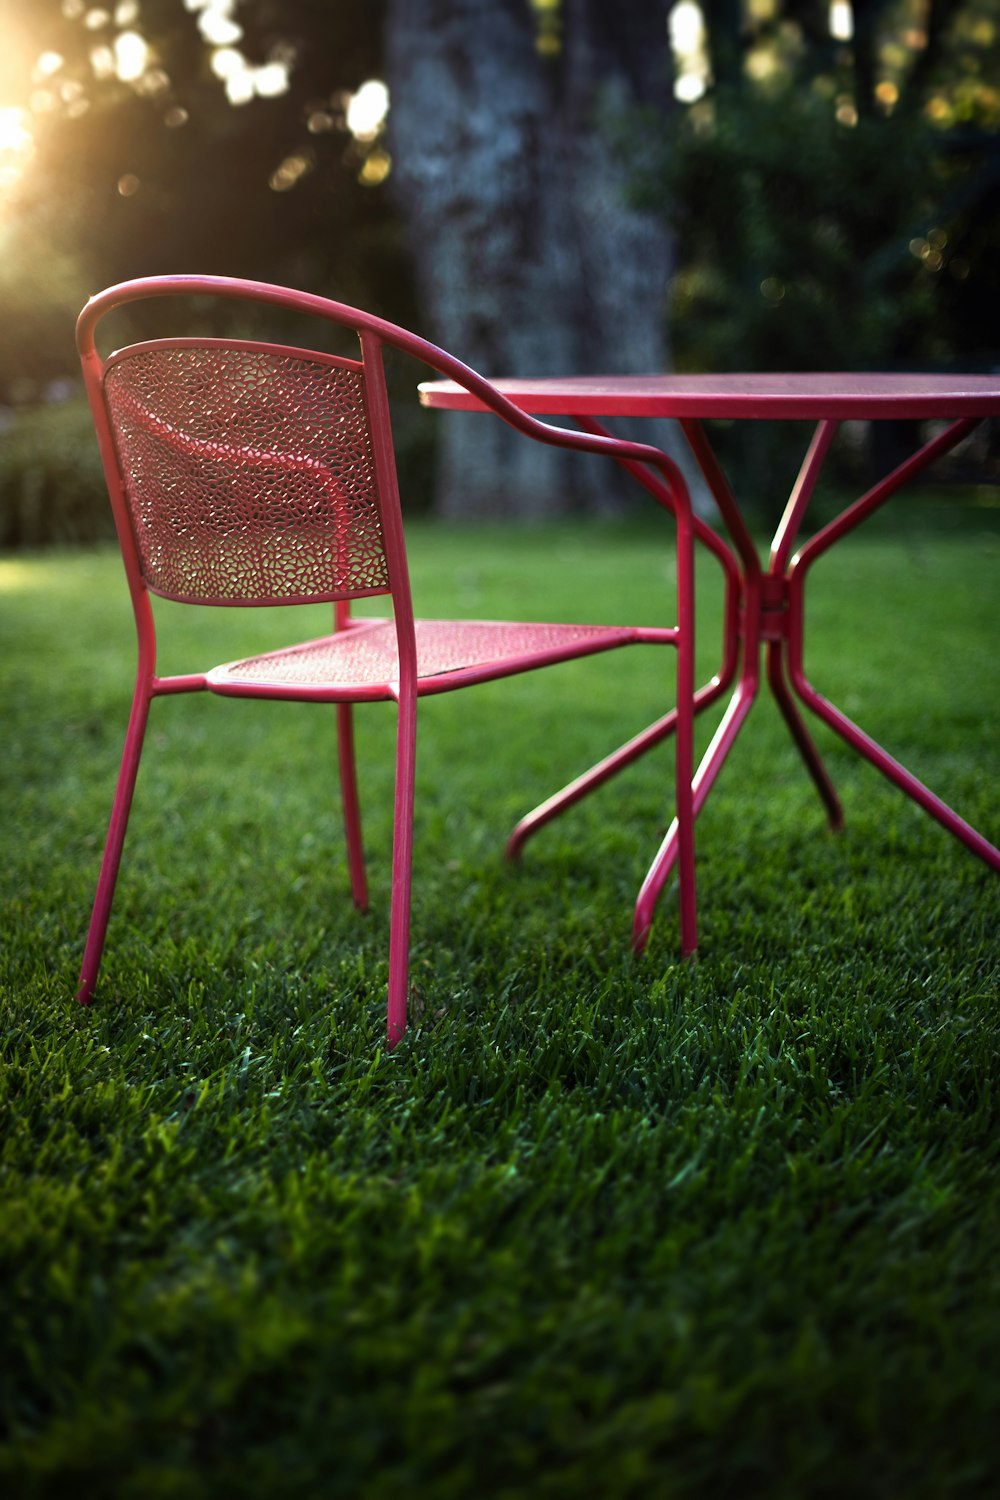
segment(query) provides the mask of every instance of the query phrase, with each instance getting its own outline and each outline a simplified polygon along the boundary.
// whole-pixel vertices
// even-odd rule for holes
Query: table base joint
[[[789,640],[789,579],[781,574],[764,574],[759,580],[759,596],[753,605],[748,599],[741,609],[739,619],[739,632],[741,640],[752,650],[756,644],[763,642],[778,642]]]

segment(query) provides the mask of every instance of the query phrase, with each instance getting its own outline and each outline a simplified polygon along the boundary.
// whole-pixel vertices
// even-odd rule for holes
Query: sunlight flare
[[[708,52],[707,30],[702,9],[694,0],[679,0],[671,9],[668,20],[669,40],[675,63],[674,95],[681,103],[694,103],[704,95],[708,87],[711,74]]]
[[[27,112],[19,107],[0,107],[0,193],[10,190],[21,178],[34,152],[34,137],[31,130]]]
[[[852,40],[854,33],[853,7],[849,0],[832,0],[829,9],[829,30],[831,37],[838,41],[847,42]]]
[[[349,130],[356,139],[362,141],[373,141],[384,126],[389,106],[389,94],[386,85],[381,80],[367,80],[351,97],[346,109],[346,122]]]
[[[117,77],[124,82],[134,82],[143,76],[149,55],[149,49],[145,38],[135,31],[126,31],[119,34],[115,40],[114,47],[115,69]]]

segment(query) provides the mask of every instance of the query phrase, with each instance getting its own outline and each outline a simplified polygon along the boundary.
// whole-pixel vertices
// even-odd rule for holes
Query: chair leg
[[[677,649],[677,716],[675,736],[675,805],[678,830],[678,862],[681,947],[684,958],[693,955],[697,947],[697,912],[695,855],[694,760],[695,671],[694,652],[695,621],[694,616],[694,572],[693,537],[689,524],[682,525],[678,518],[677,568],[678,614],[680,633]]]
[[[408,991],[409,932],[410,921],[416,738],[416,697],[412,693],[406,702],[402,696],[399,703],[394,822],[387,1027],[388,1048],[394,1049],[405,1031]]]
[[[91,918],[76,998],[81,1004],[90,1004],[101,961],[148,717],[150,698],[145,691],[137,691],[132,706]]]
[[[352,704],[337,704],[338,749],[341,791],[353,902],[360,911],[367,911],[368,896],[357,783]]]

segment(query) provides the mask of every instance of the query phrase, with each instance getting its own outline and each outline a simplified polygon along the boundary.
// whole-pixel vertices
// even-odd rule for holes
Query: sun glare
[[[16,107],[0,108],[0,151],[16,154],[20,154],[30,151],[33,143],[33,138],[27,123],[26,111]]]
[[[0,192],[8,190],[14,186],[21,176],[34,151],[34,138],[31,131],[27,111],[17,107],[0,107]]]
[[[185,9],[198,15],[198,28],[205,42],[214,48],[226,48],[234,46],[244,35],[243,28],[235,19],[236,0],[184,0]]]
[[[140,34],[134,31],[124,31],[117,36],[114,46],[115,70],[119,79],[124,82],[133,82],[141,78],[146,69],[149,51],[146,41]]]
[[[707,33],[702,8],[693,0],[680,0],[670,11],[668,23],[670,43],[674,58],[676,74],[674,86],[675,97],[682,103],[694,103],[705,94],[710,78],[710,66],[707,48]]]
[[[854,30],[853,15],[853,7],[849,0],[832,0],[829,9],[829,27],[830,35],[837,41],[848,42],[852,39]]]
[[[51,78],[63,67],[64,59],[59,53],[49,50],[41,53],[37,60],[33,73],[33,78],[38,80]]]
[[[374,140],[384,124],[389,109],[389,96],[387,86],[379,80],[368,80],[351,97],[346,110],[347,127],[356,139],[365,142]]]

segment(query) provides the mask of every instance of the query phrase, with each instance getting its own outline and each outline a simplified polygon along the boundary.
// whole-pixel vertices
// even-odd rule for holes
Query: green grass
[[[420,726],[413,931],[413,1025],[395,1054],[383,1051],[393,710],[372,705],[358,719],[373,911],[360,918],[350,905],[335,786],[332,713],[311,707],[174,699],[155,704],[99,991],[89,1012],[72,1000],[131,688],[130,616],[116,556],[103,552],[0,559],[3,742],[0,1315],[0,1481],[7,1496],[602,1496],[976,1496],[994,1493],[1000,1456],[1000,1139],[997,1113],[1000,881],[828,733],[816,731],[846,805],[846,830],[834,838],[771,704],[757,706],[699,823],[700,957],[678,962],[675,898],[666,892],[645,958],[628,953],[631,901],[669,816],[670,751],[659,751],[537,837],[516,869],[499,858],[512,821],[561,781],[658,713],[669,690],[669,653],[636,650],[425,703]],[[998,840],[995,606],[1000,514],[975,493],[913,502],[815,569],[807,660],[815,682],[993,839]],[[661,620],[672,574],[656,530],[445,531],[421,524],[413,535],[414,574],[424,610]],[[165,669],[206,665],[287,629],[287,617],[220,611],[206,621],[175,607]],[[717,646],[718,581],[711,563],[699,578],[704,670]]]

